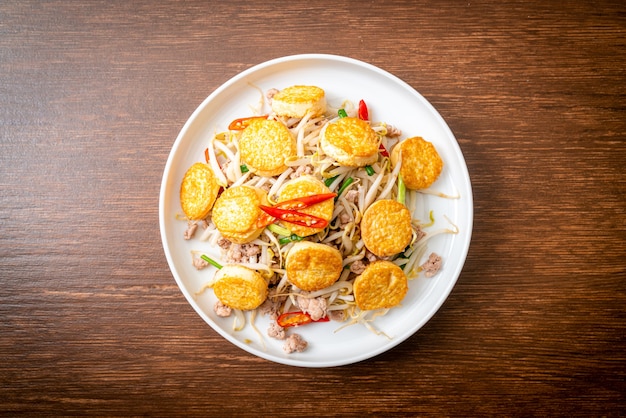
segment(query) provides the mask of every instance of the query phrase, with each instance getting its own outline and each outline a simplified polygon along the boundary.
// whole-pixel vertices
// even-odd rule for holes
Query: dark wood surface
[[[395,1],[335,2],[294,0],[289,2],[209,1],[4,1],[0,3],[0,414],[26,414],[306,416],[624,416],[626,412],[626,168],[626,8],[621,1]],[[467,162],[474,190],[475,220],[471,248],[459,281],[441,310],[419,332],[389,352],[355,365],[324,369],[305,369],[275,364],[250,355],[221,338],[191,308],[176,285],[165,260],[158,227],[158,197],[164,165],[175,138],[190,114],[212,91],[240,71],[272,58],[299,53],[331,53],[365,60],[400,77],[425,96],[442,114],[457,138]]]

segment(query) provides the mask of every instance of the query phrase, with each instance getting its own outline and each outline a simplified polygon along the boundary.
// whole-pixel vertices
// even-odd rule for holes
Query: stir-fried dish
[[[400,130],[385,122],[370,120],[376,111],[361,99],[356,106],[347,100],[336,108],[327,103],[324,90],[315,86],[292,86],[266,92],[256,113],[232,121],[227,129],[208,138],[203,162],[194,163],[183,176],[180,192],[181,207],[188,225],[184,238],[205,241],[220,249],[219,258],[193,249],[190,260],[198,270],[208,268],[214,271],[198,294],[211,288],[217,299],[214,310],[218,316],[233,316],[237,330],[245,325],[248,311],[253,322],[257,314],[270,316],[268,336],[285,341],[283,348],[287,353],[305,350],[307,343],[293,328],[315,322],[339,321],[338,329],[360,323],[377,334],[386,335],[373,326],[374,318],[401,304],[408,291],[410,280],[421,275],[432,278],[444,263],[440,256],[428,251],[428,240],[441,233],[457,233],[456,227],[433,230],[433,213],[426,220],[413,217],[421,193],[428,193],[443,169],[443,161],[432,143],[418,136],[404,138]]]

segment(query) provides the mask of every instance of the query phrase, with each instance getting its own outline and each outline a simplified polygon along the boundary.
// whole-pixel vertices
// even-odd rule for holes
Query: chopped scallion
[[[242,173],[247,173],[249,170],[247,166],[245,165],[240,165],[240,169]]]
[[[205,261],[217,268],[220,269],[223,267],[223,266],[219,264],[219,263],[205,255],[206,254],[203,254],[199,257]]]
[[[325,179],[324,184],[328,187],[337,179],[338,175],[336,176],[335,176]]]
[[[375,170],[369,165],[367,165],[364,167],[369,177],[375,174]]]
[[[406,187],[401,175],[398,175],[397,182],[398,180],[398,188],[397,201],[403,204],[405,204],[406,198]]]
[[[355,180],[351,177],[347,177],[349,178],[345,179],[337,193],[337,195],[336,199],[338,199],[341,195],[354,181]]]
[[[278,241],[280,245],[284,245],[289,243],[291,242],[302,241],[303,239],[304,238],[295,234],[290,234],[292,235],[279,239]]]
[[[278,235],[285,236],[290,236],[292,232],[288,229],[279,225],[275,224],[271,224],[267,226],[269,230]]]
[[[338,110],[338,115],[340,118],[344,118],[348,116],[346,111],[343,108]]]

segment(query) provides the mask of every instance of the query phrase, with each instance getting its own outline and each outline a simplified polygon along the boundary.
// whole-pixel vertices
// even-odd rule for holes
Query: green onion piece
[[[242,173],[247,173],[249,170],[247,166],[245,165],[240,165],[240,169]]]
[[[367,165],[364,167],[369,177],[375,174],[375,170],[369,165]]]
[[[271,224],[266,227],[270,230],[270,231],[278,235],[285,236],[290,236],[292,232],[288,229],[279,225],[275,224]]]
[[[290,236],[279,239],[278,241],[280,245],[284,245],[290,242],[297,241],[302,241],[304,238],[295,234],[291,234]]]
[[[397,201],[403,204],[405,204],[406,196],[406,187],[401,175],[398,175],[398,180],[397,178],[398,184],[398,190]]]
[[[346,111],[344,110],[346,109],[339,109],[338,112],[338,114],[340,118],[344,118],[348,116]]]
[[[328,178],[324,181],[325,184],[328,188],[335,180],[340,175],[336,175],[338,176],[335,176]]]
[[[345,179],[337,193],[337,195],[336,199],[339,198],[339,197],[348,186],[353,183],[354,179],[352,177],[348,177],[350,178]]]
[[[217,268],[220,269],[224,267],[214,260],[203,254],[199,257],[205,261]]]

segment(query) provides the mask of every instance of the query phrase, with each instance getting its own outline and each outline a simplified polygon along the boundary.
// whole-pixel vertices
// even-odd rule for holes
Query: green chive
[[[201,259],[202,259],[215,267],[219,269],[223,268],[221,267],[224,267],[214,260],[203,254],[201,255]]]
[[[369,165],[367,165],[364,167],[369,177],[375,174],[375,170]]]
[[[398,175],[398,180],[397,178],[398,184],[398,190],[397,201],[403,204],[405,204],[406,196],[406,187],[401,175]]]
[[[249,171],[248,167],[245,165],[240,165],[240,169],[242,173],[245,173]]]
[[[338,114],[340,118],[344,118],[348,116],[346,111],[344,110],[346,109],[339,109],[338,112]]]
[[[336,199],[340,197],[343,192],[349,185],[353,183],[354,179],[352,177],[348,177],[350,178],[345,179],[337,193],[337,195]]]
[[[304,238],[295,234],[291,234],[290,236],[279,239],[278,241],[280,245],[284,245],[294,241],[302,241]]]
[[[340,176],[338,175],[336,176],[335,176],[328,178],[324,181],[325,185],[328,187]]]
[[[267,228],[274,233],[283,236],[290,236],[292,232],[288,229],[279,225],[275,224],[269,224]]]

